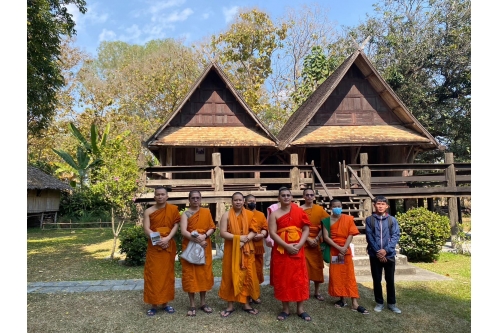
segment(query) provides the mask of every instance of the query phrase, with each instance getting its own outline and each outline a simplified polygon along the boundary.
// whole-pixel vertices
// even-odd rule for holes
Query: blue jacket
[[[369,218],[365,219],[366,240],[368,244],[368,252],[369,256],[376,256],[377,251],[383,248],[387,253],[385,258],[393,258],[396,254],[396,246],[400,238],[400,230],[399,225],[395,217],[390,216],[389,214],[385,214],[382,218],[375,213]],[[388,219],[389,217],[393,220],[392,229],[392,237],[389,229],[389,223]],[[372,229],[370,221],[373,217],[374,221],[374,228]]]

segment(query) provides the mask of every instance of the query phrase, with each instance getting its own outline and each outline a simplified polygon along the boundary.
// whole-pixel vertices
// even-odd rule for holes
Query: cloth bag
[[[180,257],[193,264],[198,265],[204,265],[205,263],[205,249],[199,244],[192,241],[190,241],[185,249],[180,256]]]
[[[323,241],[320,245],[320,248],[322,252],[324,262],[330,264],[331,258],[330,251],[330,247],[327,243]],[[330,217],[327,217],[321,221],[322,224],[326,229],[329,235],[330,233]]]

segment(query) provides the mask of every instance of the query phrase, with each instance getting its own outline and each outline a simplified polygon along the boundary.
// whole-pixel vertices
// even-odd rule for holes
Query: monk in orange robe
[[[255,256],[256,268],[259,284],[264,283],[264,255],[265,251],[264,244],[264,240],[268,234],[268,224],[266,216],[261,212],[256,209],[256,197],[250,194],[245,197],[245,207],[254,213],[254,217],[257,221],[258,229],[256,230],[257,234],[253,239],[253,242],[255,250]],[[262,302],[260,298],[255,299],[250,299],[251,302],[257,304],[261,304]]]
[[[341,298],[335,303],[335,307],[341,308],[347,306],[346,298],[351,298],[352,306],[352,310],[365,314],[370,314],[367,310],[358,304],[359,294],[355,274],[350,244],[354,236],[359,233],[352,216],[342,214],[342,206],[339,200],[335,199],[329,202],[332,210],[331,216],[322,220],[323,226],[323,236],[325,241],[330,247],[330,254],[332,258],[329,268],[329,286],[328,291],[329,295]],[[330,226],[330,231],[329,235],[324,225],[327,222]]]
[[[175,309],[167,304],[174,299],[175,287],[175,276],[174,269],[176,253],[176,244],[174,238],[179,226],[180,216],[178,207],[167,203],[168,198],[167,189],[160,187],[155,189],[154,196],[155,204],[144,211],[143,227],[146,235],[151,238],[150,233],[155,232],[160,232],[160,240],[155,246],[149,238],[144,269],[144,302],[152,304],[152,308],[146,313],[150,316],[155,315],[157,311],[156,307],[159,306],[164,309],[167,313],[174,313]]]
[[[309,280],[314,282],[314,297],[320,301],[324,301],[324,297],[319,292],[319,287],[321,283],[324,283],[324,276],[323,272],[324,264],[322,253],[319,245],[322,240],[322,233],[321,220],[330,216],[320,205],[314,204],[315,195],[312,189],[308,188],[303,191],[303,197],[305,202],[301,207],[308,216],[311,225],[309,229],[309,234],[304,248],[306,257],[307,268],[309,277]]]
[[[182,251],[184,251],[190,241],[200,244],[205,250],[205,265],[194,265],[181,257],[182,273],[182,287],[184,291],[188,293],[190,304],[188,311],[187,316],[196,316],[195,297],[195,293],[200,293],[200,309],[206,313],[212,313],[213,309],[206,304],[205,296],[207,291],[211,290],[214,284],[214,277],[212,269],[212,246],[210,237],[216,229],[211,213],[209,209],[201,207],[201,193],[198,191],[191,191],[188,196],[189,204],[189,208],[182,214],[180,222],[181,234],[183,235],[182,246]],[[191,235],[195,230],[199,236]]]
[[[292,202],[292,196],[290,190],[286,188],[280,188],[279,193],[279,200],[281,207],[277,210],[272,212],[269,221],[269,232],[274,242],[271,257],[271,271],[275,298],[282,302],[282,311],[277,318],[279,320],[285,320],[290,314],[289,302],[297,302],[297,315],[306,321],[312,321],[311,316],[305,312],[303,304],[309,297],[309,281],[305,255],[303,247],[309,234],[309,227],[310,223],[306,213],[298,206]]]
[[[254,315],[258,314],[258,311],[250,306],[249,299],[257,299],[260,294],[260,288],[255,266],[255,252],[252,240],[255,236],[257,232],[257,222],[253,217],[253,212],[247,210],[243,207],[244,201],[244,196],[239,192],[235,192],[232,197],[232,208],[227,212],[222,215],[220,223],[220,236],[225,239],[224,246],[224,253],[222,265],[222,277],[219,292],[219,297],[228,302],[227,308],[219,314],[223,317],[227,317],[235,310],[233,303],[238,302],[244,304],[243,310],[248,313]]]

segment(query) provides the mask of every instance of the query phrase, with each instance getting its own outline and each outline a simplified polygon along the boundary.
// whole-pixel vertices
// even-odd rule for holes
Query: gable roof
[[[51,189],[65,191],[71,191],[72,187],[51,176],[37,168],[28,165],[27,170],[27,190],[38,190]]]
[[[323,144],[345,145],[352,144],[417,144],[427,149],[434,149],[440,146],[432,135],[420,124],[381,76],[363,52],[359,48],[341,64],[308,98],[292,115],[277,136],[279,143],[279,149],[283,150],[290,145]],[[305,128],[320,108],[338,86],[349,70],[353,66],[357,67],[364,77],[396,116],[400,120],[400,125],[387,125],[383,126],[379,124],[372,126],[343,126],[333,125],[326,129],[321,129],[322,133],[316,132],[319,128]],[[380,133],[392,133],[385,137],[377,136],[375,141],[369,139]]]
[[[156,145],[197,146],[225,146],[229,145],[252,146],[277,146],[277,139],[270,131],[265,124],[260,121],[246,103],[217,63],[211,62],[204,70],[196,82],[194,83],[186,96],[176,109],[175,111],[170,114],[165,122],[146,142],[148,147]],[[256,123],[256,129],[238,126],[238,130],[233,130],[229,127],[224,127],[223,134],[220,127],[201,126],[197,127],[180,127],[169,126],[170,122],[178,115],[194,93],[211,72],[216,73],[233,95],[236,101],[251,118]]]

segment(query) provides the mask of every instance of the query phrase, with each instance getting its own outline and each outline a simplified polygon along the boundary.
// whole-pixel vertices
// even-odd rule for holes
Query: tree
[[[373,36],[366,51],[384,78],[413,114],[422,124],[448,151],[453,152],[457,161],[470,161],[471,154],[471,0],[391,0],[381,2],[376,7],[376,14],[368,18],[366,22],[357,27],[350,29],[349,33],[353,38]],[[421,160],[429,162],[442,158],[442,152],[431,152],[420,156]]]
[[[240,12],[239,16],[226,32],[212,37],[211,47],[216,58],[230,78],[235,87],[242,95],[245,101],[254,112],[258,114],[269,107],[266,98],[264,83],[271,73],[271,59],[272,55],[286,35],[287,26],[283,24],[279,27],[275,26],[267,14],[256,9]]]
[[[75,24],[66,6],[73,3],[83,15],[86,11],[84,0],[27,0],[27,128],[29,134],[37,135],[42,130],[48,127],[55,113],[57,101],[56,95],[58,90],[64,85],[64,80],[61,74],[59,59],[61,52],[61,44],[63,37],[76,35]]]

